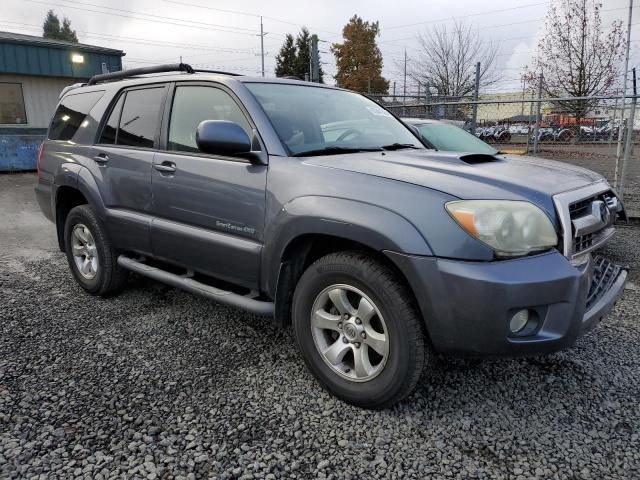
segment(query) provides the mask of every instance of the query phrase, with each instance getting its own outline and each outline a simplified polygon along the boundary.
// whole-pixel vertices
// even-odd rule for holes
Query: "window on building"
[[[17,83],[0,83],[0,124],[26,124],[27,122],[23,93],[21,84]]]
[[[205,120],[224,120],[236,122],[251,136],[252,129],[239,107],[229,94],[222,90],[217,88],[201,86],[181,86],[176,89],[174,97],[169,128],[169,135],[168,150],[197,152],[198,148],[195,139],[196,130],[199,123]]]
[[[79,129],[83,126],[84,119],[93,107],[104,94],[104,91],[94,91],[92,92],[80,93],[68,95],[63,98],[55,113],[49,129],[49,139],[54,140],[71,140]]]
[[[116,139],[116,144],[118,145],[148,148],[153,148],[155,135],[159,122],[159,115],[163,100],[164,92],[164,87],[152,88],[128,91],[125,98]]]

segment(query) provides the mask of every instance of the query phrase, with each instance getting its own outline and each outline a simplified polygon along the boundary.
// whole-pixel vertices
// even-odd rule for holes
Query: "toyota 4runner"
[[[128,270],[256,314],[272,317],[279,326],[292,325],[306,365],[324,387],[343,400],[364,407],[389,407],[410,393],[437,352],[481,355],[533,355],[567,348],[604,317],[623,290],[627,272],[594,252],[612,237],[615,218],[624,218],[624,208],[603,177],[581,168],[536,158],[442,152],[426,148],[414,131],[381,106],[362,95],[341,89],[288,79],[251,78],[216,72],[196,72],[184,64],[99,75],[64,92],[38,156],[39,181],[35,191],[43,213],[56,224],[57,239],[78,284],[92,295],[108,295],[124,287]]]

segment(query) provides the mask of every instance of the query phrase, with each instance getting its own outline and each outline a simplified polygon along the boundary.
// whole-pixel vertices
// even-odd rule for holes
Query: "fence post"
[[[541,119],[541,106],[542,88],[543,76],[541,72],[539,76],[538,93],[537,100],[538,100],[536,108],[536,123],[534,129],[534,139],[533,154],[536,155],[538,150],[539,131],[540,127]]]
[[[406,116],[406,97],[407,93],[406,88],[407,66],[407,57],[406,48],[404,51],[404,70],[403,91],[403,103],[402,112],[403,116]]]
[[[630,154],[633,147],[633,130],[635,117],[635,113],[637,101],[636,74],[635,66],[632,70],[633,99],[632,100],[629,118],[627,122],[626,140],[624,154],[620,176],[620,182],[618,191],[621,199],[624,199],[625,177],[626,177]]]
[[[474,102],[477,102],[479,97],[480,75],[480,69],[481,63],[477,61],[476,65],[475,78],[475,84],[473,98]],[[475,135],[477,126],[477,107],[478,107],[477,103],[474,103],[472,109],[472,118],[471,133]]]

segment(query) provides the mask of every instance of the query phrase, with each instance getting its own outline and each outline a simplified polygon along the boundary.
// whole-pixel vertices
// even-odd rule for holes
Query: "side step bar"
[[[228,291],[223,290],[201,283],[190,278],[174,274],[158,268],[150,266],[120,254],[117,261],[121,267],[139,274],[198,295],[206,297],[223,304],[239,308],[260,316],[274,316],[274,303],[270,302],[257,300]]]

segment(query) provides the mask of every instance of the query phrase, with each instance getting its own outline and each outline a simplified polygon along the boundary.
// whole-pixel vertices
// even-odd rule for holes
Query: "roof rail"
[[[113,80],[119,80],[145,74],[159,73],[181,71],[188,73],[194,73],[194,69],[190,65],[182,63],[177,64],[167,64],[148,67],[137,68],[133,69],[103,74],[100,74],[92,76],[87,83],[87,85],[95,85],[96,83]]]
[[[233,76],[243,76],[243,74],[236,73],[223,71],[216,70],[202,69],[196,69],[195,72],[197,73],[201,72],[206,73],[210,73],[226,75]]]

